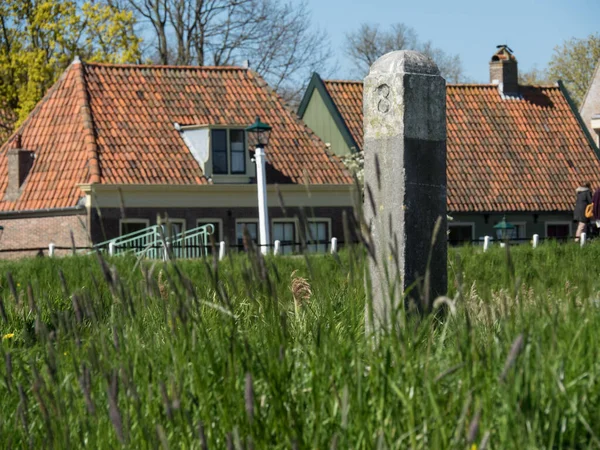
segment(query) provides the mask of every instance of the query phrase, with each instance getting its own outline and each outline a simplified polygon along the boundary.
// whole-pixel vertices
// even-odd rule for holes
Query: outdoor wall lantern
[[[272,128],[268,124],[261,122],[259,117],[257,115],[255,122],[246,129],[248,136],[250,145],[252,145],[256,148],[262,148],[267,147],[270,136]]]
[[[268,247],[270,240],[268,224],[269,220],[267,204],[266,176],[265,167],[266,160],[265,153],[265,147],[267,146],[272,128],[268,124],[261,122],[257,115],[255,122],[246,129],[250,145],[255,145],[255,155],[257,182],[258,198],[259,220],[259,245],[263,255],[268,254]]]
[[[508,241],[512,236],[513,231],[516,227],[512,224],[507,222],[505,215],[501,221],[493,227],[496,231],[497,237],[499,240]]]

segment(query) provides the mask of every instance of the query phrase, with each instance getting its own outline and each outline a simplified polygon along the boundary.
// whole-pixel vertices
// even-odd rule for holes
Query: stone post
[[[55,255],[55,247],[56,247],[54,243],[50,243],[49,246],[48,256],[50,257],[54,257]]]
[[[280,240],[275,240],[274,243],[274,255],[279,255],[280,253],[280,247],[281,243]]]
[[[225,241],[220,241],[219,246],[219,252],[218,257],[219,261],[221,261],[225,258],[226,252],[226,245]]]
[[[532,245],[534,249],[537,248],[537,247],[539,243],[539,236],[538,234],[534,234],[533,236],[533,240]]]
[[[486,235],[484,238],[483,250],[485,253],[488,249],[490,244],[490,241],[491,237]]]
[[[331,240],[331,246],[330,250],[331,254],[336,254],[337,252],[338,242],[337,238],[333,237]]]
[[[584,231],[580,236],[580,246],[583,247],[585,246],[587,238],[587,235]]]
[[[370,288],[374,327],[391,324],[390,315],[401,306],[409,307],[412,302],[422,312],[428,311],[436,297],[447,293],[446,156],[446,85],[435,63],[429,58],[415,51],[396,51],[384,55],[373,64],[364,82],[364,144],[365,148],[364,177],[365,184],[364,205],[366,224],[370,230]],[[404,306],[400,304],[405,290],[412,288]],[[367,308],[367,321],[371,313]]]

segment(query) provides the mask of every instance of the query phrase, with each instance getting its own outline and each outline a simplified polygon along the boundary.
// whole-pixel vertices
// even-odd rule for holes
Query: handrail
[[[206,224],[188,231],[184,231],[173,237],[170,241],[167,239],[173,253],[178,258],[198,258],[204,256],[208,245],[208,236],[214,233],[214,224]]]
[[[115,254],[123,253],[129,251],[133,251],[136,256],[142,256],[155,259],[161,259],[165,257],[165,246],[169,247],[170,256],[172,255],[178,258],[197,258],[202,256],[207,253],[208,240],[208,236],[214,233],[214,225],[210,224],[206,224],[201,226],[187,231],[183,231],[171,237],[166,236],[163,225],[156,225],[149,227],[106,241],[94,245],[94,249],[110,248],[111,245]]]

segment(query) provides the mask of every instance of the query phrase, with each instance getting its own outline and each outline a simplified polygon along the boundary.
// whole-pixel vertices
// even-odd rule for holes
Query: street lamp
[[[497,238],[500,240],[508,241],[511,236],[513,231],[516,228],[513,224],[506,222],[506,218],[504,215],[502,221],[495,225],[494,228],[497,234]]]
[[[267,203],[266,178],[265,167],[265,147],[267,146],[272,128],[268,124],[261,122],[258,116],[253,124],[246,128],[249,138],[249,144],[255,146],[256,176],[257,178],[258,202],[259,214],[259,243],[261,251],[265,256],[268,252],[268,245],[270,241],[268,221],[269,223]]]

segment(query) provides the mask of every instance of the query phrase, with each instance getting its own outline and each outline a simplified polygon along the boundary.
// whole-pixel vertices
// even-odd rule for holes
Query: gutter
[[[39,217],[47,217],[65,215],[76,215],[86,211],[86,207],[82,205],[81,206],[58,208],[52,208],[28,210],[4,211],[0,211],[0,219],[32,218]]]

